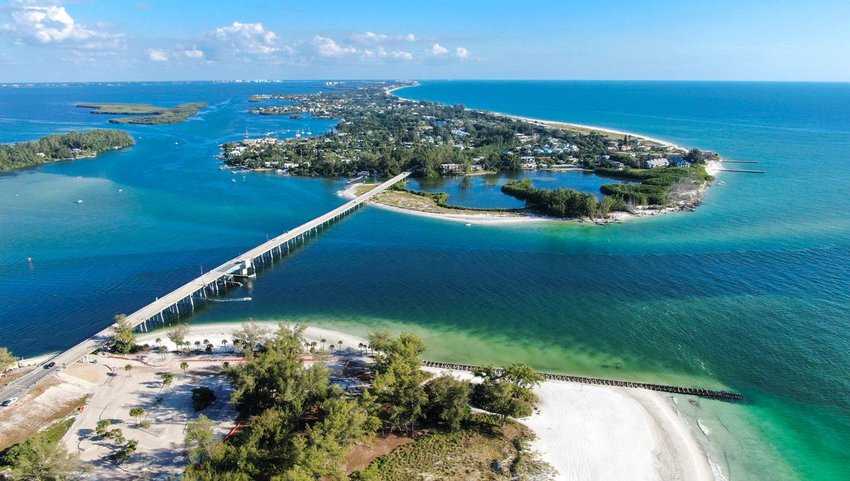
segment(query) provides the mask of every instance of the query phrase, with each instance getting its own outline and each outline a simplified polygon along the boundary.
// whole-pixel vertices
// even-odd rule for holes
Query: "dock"
[[[538,372],[543,378],[549,380],[573,382],[585,384],[602,385],[641,389],[670,393],[688,395],[728,402],[738,402],[743,400],[743,396],[738,393],[727,391],[713,390],[701,388],[677,386],[610,379],[568,375],[554,373]],[[423,361],[423,366],[432,368],[458,370],[472,372],[480,368],[479,366],[431,361]],[[501,373],[501,369],[496,369],[497,373]]]
[[[156,323],[163,325],[169,321],[194,312],[196,303],[223,294],[228,289],[239,284],[237,280],[255,277],[256,273],[286,255],[293,249],[361,207],[371,199],[409,176],[412,172],[404,172],[393,177],[363,194],[326,213],[253,248],[190,281],[128,315],[126,319],[135,328],[146,333],[150,325]],[[0,390],[0,400],[22,396],[40,382],[64,367],[77,361],[106,345],[112,339],[112,325],[47,360],[57,363],[53,368],[45,369],[40,366]]]

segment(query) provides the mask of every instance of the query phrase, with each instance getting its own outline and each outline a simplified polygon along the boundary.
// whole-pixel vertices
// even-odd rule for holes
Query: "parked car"
[[[51,362],[48,363],[44,365],[44,369],[49,369],[55,366],[56,364],[56,363],[51,361]]]
[[[0,403],[0,406],[7,407],[12,405],[19,400],[18,399],[17,397],[12,397]]]

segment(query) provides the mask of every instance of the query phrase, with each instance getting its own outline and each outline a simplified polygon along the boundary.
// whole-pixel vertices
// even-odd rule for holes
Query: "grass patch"
[[[477,421],[455,432],[432,430],[412,443],[403,445],[391,452],[375,460],[366,469],[354,474],[353,480],[368,480],[403,481],[416,479],[429,480],[455,480],[459,481],[480,480],[549,480],[554,478],[554,469],[540,460],[526,447],[534,434],[523,425],[510,421],[503,426],[482,421],[480,415]]]
[[[15,447],[35,439],[41,439],[54,446],[61,439],[74,423],[75,418],[70,418],[55,422],[46,429],[32,436],[21,442],[0,451],[0,466],[7,465],[8,463],[6,457]]]

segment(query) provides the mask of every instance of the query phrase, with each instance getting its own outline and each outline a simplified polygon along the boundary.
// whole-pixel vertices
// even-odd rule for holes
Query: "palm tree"
[[[161,338],[157,337],[159,338],[156,338],[155,342],[158,346],[161,345],[161,340],[162,342]]]
[[[325,338],[322,338],[320,342],[321,342],[321,349],[324,350],[325,346],[326,341],[327,342]]]
[[[200,352],[200,348],[201,342],[199,341],[195,341],[194,343],[197,352]]]
[[[332,343],[329,347],[329,350],[332,354],[333,352],[335,347]]]
[[[128,376],[130,376],[130,372],[133,368],[134,367],[130,364],[126,364],[124,367],[124,369],[128,374]]]
[[[343,342],[340,338],[340,340],[338,340],[337,345],[338,343],[338,348],[341,349],[343,344]]]
[[[360,350],[361,354],[362,355],[364,351],[365,345],[365,344],[361,342],[359,343],[358,344],[358,349]]]
[[[203,343],[205,346],[210,344],[209,340],[204,338]]]
[[[226,346],[228,345],[228,340],[226,339],[222,339],[221,344],[224,350],[226,350]]]
[[[187,362],[185,361],[184,361],[180,363],[179,367],[184,371],[184,375],[185,375],[189,366]]]

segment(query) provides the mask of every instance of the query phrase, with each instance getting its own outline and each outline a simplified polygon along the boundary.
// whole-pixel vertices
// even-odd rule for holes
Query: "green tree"
[[[161,382],[161,390],[170,385],[173,381],[173,374],[172,374],[168,372],[164,372],[162,373],[158,373],[158,376],[160,376]]]
[[[144,416],[145,412],[144,408],[138,407],[134,407],[129,410],[129,415],[135,419],[137,424],[138,425],[139,425],[141,417]]]
[[[240,366],[232,367],[227,371],[234,389],[232,400],[237,410],[244,415],[255,415],[273,406],[280,406],[296,416],[300,416],[306,406],[322,400],[327,396],[329,385],[327,377],[327,368],[318,363],[304,370],[301,354],[304,326],[297,326],[291,330],[281,324],[275,336],[266,342],[266,349]]]
[[[18,358],[12,355],[10,351],[5,347],[0,347],[0,373],[14,366],[17,362]]]
[[[682,157],[687,161],[693,164],[698,164],[705,163],[706,159],[704,154],[700,149],[692,148]]]
[[[135,347],[135,329],[124,314],[119,314],[115,316],[112,328],[113,333],[112,346],[113,351],[117,353],[126,354],[132,352]]]
[[[472,387],[469,382],[461,381],[449,375],[444,375],[428,382],[425,386],[425,391],[428,397],[428,418],[434,422],[445,423],[451,431],[459,430],[462,423],[470,417],[471,411],[469,404],[472,391]]]
[[[416,422],[423,417],[427,396],[422,385],[427,375],[421,370],[420,354],[424,351],[424,346],[420,338],[413,334],[402,334],[397,338],[391,338],[381,333],[370,335],[370,342],[376,351],[375,376],[370,391],[378,408],[378,415],[389,430],[405,431],[411,434],[415,431]]]
[[[107,419],[104,419],[97,422],[96,426],[95,433],[100,436],[106,436],[108,433],[108,429],[111,425],[111,420]]]
[[[182,324],[177,324],[172,328],[167,331],[167,338],[173,343],[174,343],[178,351],[179,351],[185,340],[185,338],[189,331],[189,325],[184,323]]]
[[[254,351],[257,345],[265,342],[271,333],[271,329],[254,322],[244,323],[240,328],[233,331],[232,334],[235,344],[237,340],[243,347],[246,360],[251,360],[254,355]]]
[[[124,367],[125,373],[126,371],[129,377],[130,375],[130,373],[133,368],[134,367],[130,364],[126,364]]]
[[[541,381],[542,377],[529,366],[524,364],[511,364],[502,369],[497,369],[491,366],[483,366],[475,371],[475,375],[483,378],[483,382],[474,387],[472,399],[477,406],[501,416],[503,424],[508,417],[524,417],[530,415],[538,399],[531,389]]]
[[[202,386],[200,387],[192,388],[192,400],[194,411],[202,411],[216,400],[216,395],[210,388]]]
[[[181,370],[183,370],[184,374],[185,376],[189,367],[189,366],[188,362],[184,361],[182,361],[179,366]]]
[[[34,481],[66,481],[83,479],[85,469],[75,454],[69,454],[59,442],[50,440],[43,436],[35,436],[25,442],[10,448],[5,457],[13,474],[12,479]]]
[[[212,449],[215,442],[215,436],[213,432],[213,422],[202,413],[197,419],[188,423],[186,429],[184,441],[187,451],[187,457],[191,463],[201,463],[210,459],[212,455]]]

